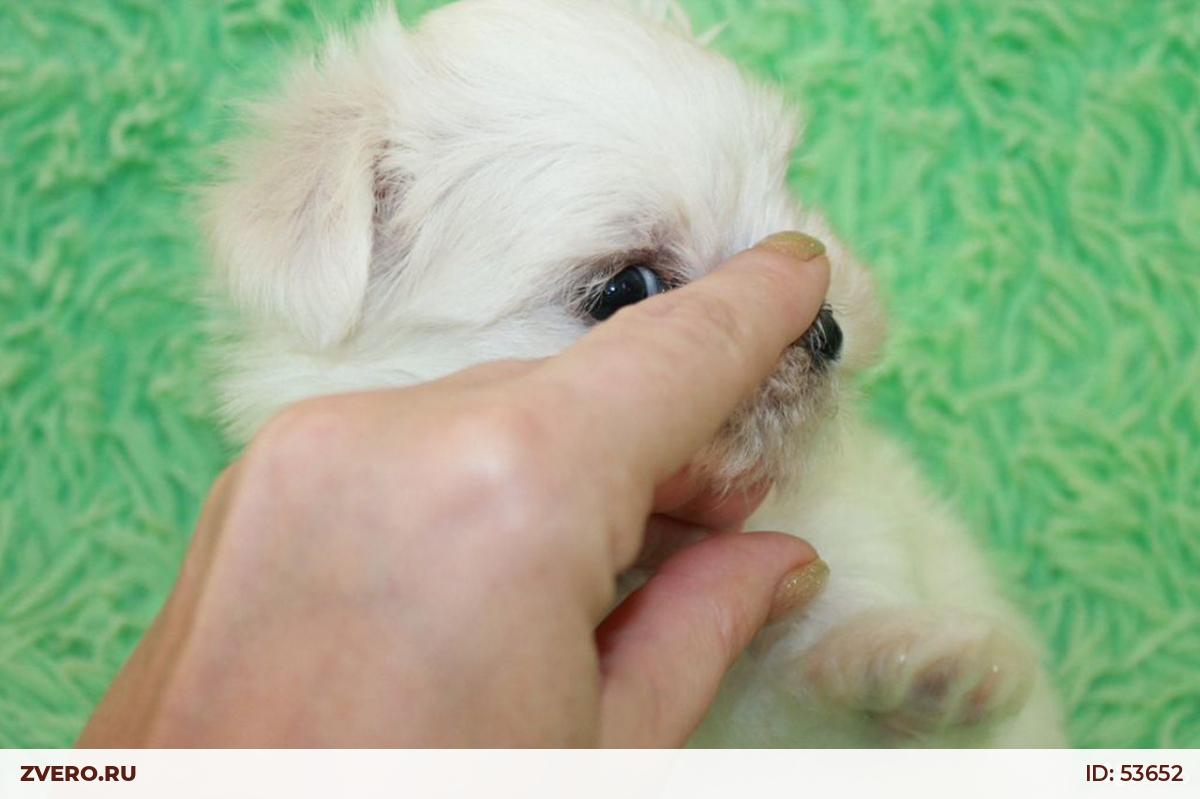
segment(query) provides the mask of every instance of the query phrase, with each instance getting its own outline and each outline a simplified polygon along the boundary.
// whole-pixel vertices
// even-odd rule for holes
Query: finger
[[[678,551],[703,539],[718,534],[741,532],[746,521],[762,502],[770,488],[770,483],[764,482],[728,493],[717,494],[710,491],[697,492],[692,486],[678,487],[677,481],[670,481],[656,495],[653,515],[647,520],[640,550],[633,565],[636,569],[656,568]]]
[[[714,532],[739,532],[745,522],[764,500],[772,486],[771,481],[763,480],[724,491],[714,490],[710,481],[696,479],[687,468],[658,487],[654,496],[653,511],[680,521],[707,528]]]
[[[821,589],[827,569],[807,542],[777,532],[717,535],[687,548],[668,561],[650,581],[613,611],[596,633],[603,678],[601,702],[602,743],[612,746],[668,746],[681,744],[703,718],[725,673],[768,618],[780,615],[807,602]]]
[[[710,491],[699,493],[690,487],[685,494],[669,486],[677,481],[669,481],[668,487],[660,490],[656,496],[655,511],[646,522],[641,548],[631,568],[642,570],[655,570],[679,551],[714,535],[741,532],[743,525],[769,491],[770,485],[765,482],[726,494],[715,494]]]
[[[804,236],[813,245],[804,261],[793,238],[771,239],[740,254],[705,277],[679,289],[630,306],[596,328],[548,366],[547,372],[566,381],[592,400],[588,405],[605,414],[606,424],[591,428],[593,438],[625,446],[635,462],[645,464],[657,484],[677,472],[716,432],[742,399],[757,388],[777,363],[782,351],[809,329],[826,295],[830,269],[819,242]]]
[[[532,372],[545,362],[545,359],[509,359],[485,362],[448,376],[446,380],[454,382],[464,387],[472,385],[483,385],[493,381],[509,379],[522,376]]]
[[[453,388],[467,391],[509,383],[514,379],[523,377],[535,371],[543,365],[546,359],[506,359],[486,362],[452,373],[435,381],[410,387],[407,393],[412,394],[419,392],[442,393],[445,388]]]
[[[570,436],[588,451],[630,470],[633,484],[657,485],[679,471],[715,434],[741,401],[757,388],[776,364],[783,350],[810,327],[823,301],[829,281],[829,266],[820,243],[801,234],[790,234],[747,250],[698,281],[627,308],[596,328],[538,373],[544,384],[560,391],[563,401],[562,424],[571,426]],[[621,542],[624,553],[636,549],[635,542]]]
[[[641,549],[630,569],[642,572],[654,571],[678,552],[716,534],[710,529],[688,524],[665,516],[653,515],[647,520]]]

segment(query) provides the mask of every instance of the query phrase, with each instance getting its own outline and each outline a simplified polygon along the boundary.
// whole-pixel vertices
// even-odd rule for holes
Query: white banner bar
[[[0,797],[102,797],[191,799],[393,797],[497,799],[787,799],[794,797],[885,796],[890,799],[970,796],[974,799],[1049,797],[1200,797],[1200,750],[974,750],[970,751],[804,750],[567,751],[493,750],[0,750]]]

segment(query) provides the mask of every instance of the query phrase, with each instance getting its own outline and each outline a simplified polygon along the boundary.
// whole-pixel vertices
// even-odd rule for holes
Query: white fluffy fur
[[[675,283],[691,280],[773,231],[798,228],[826,240],[834,269],[829,301],[846,335],[843,357],[827,379],[838,413],[809,415],[802,478],[770,499],[749,526],[791,531],[812,541],[833,570],[828,587],[812,608],[765,631],[735,669],[695,741],[726,745],[1055,744],[1062,741],[1057,706],[1022,623],[998,594],[969,535],[931,498],[905,455],[860,422],[850,391],[835,391],[876,355],[884,332],[870,280],[820,218],[795,204],[784,184],[795,134],[792,114],[776,94],[745,79],[730,63],[702,49],[673,2],[630,4],[592,0],[468,0],[433,12],[413,31],[384,11],[352,38],[332,41],[316,63],[295,67],[279,96],[257,107],[255,135],[234,151],[229,178],[208,193],[219,284],[232,309],[223,392],[227,419],[237,435],[247,438],[274,410],[306,396],[428,380],[492,358],[545,356],[559,351],[589,328],[579,298],[623,265],[648,262]],[[721,452],[726,465],[750,460],[772,443],[732,437]],[[790,418],[760,402],[745,413],[761,423]]]

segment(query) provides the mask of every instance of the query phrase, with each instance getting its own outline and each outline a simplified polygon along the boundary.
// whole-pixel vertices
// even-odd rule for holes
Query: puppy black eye
[[[599,322],[608,318],[621,308],[665,291],[658,276],[648,267],[639,265],[626,268],[608,281],[587,306],[587,312]]]

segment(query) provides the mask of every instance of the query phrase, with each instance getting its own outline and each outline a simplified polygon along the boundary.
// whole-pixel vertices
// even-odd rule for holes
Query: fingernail
[[[791,572],[782,579],[776,592],[768,619],[768,623],[776,621],[811,602],[825,587],[829,574],[829,568],[825,561],[818,558]]]
[[[796,231],[786,231],[773,234],[757,244],[755,248],[762,248],[774,251],[797,259],[801,261],[810,261],[826,252],[825,246],[821,241],[806,234]]]

